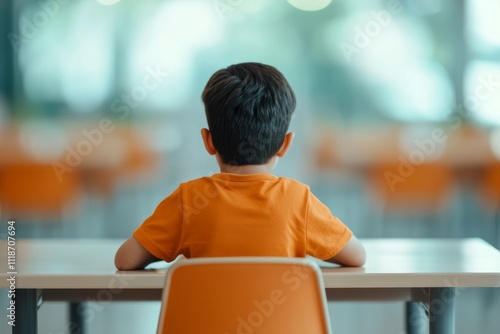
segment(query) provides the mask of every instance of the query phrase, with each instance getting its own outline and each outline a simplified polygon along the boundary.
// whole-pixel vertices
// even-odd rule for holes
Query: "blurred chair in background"
[[[66,139],[63,128],[56,125],[52,122],[26,122],[24,123],[12,123],[6,124],[0,128],[0,149],[2,153],[0,157],[0,218],[4,221],[8,219],[16,219],[18,228],[24,230],[18,237],[26,237],[63,236],[65,228],[71,223],[75,222],[76,211],[80,203],[83,187],[79,171],[75,168],[60,177],[51,163],[63,154]]]
[[[451,167],[442,162],[425,163],[417,166],[412,166],[407,173],[401,173],[401,163],[384,163],[373,165],[368,174],[369,178],[368,182],[373,199],[376,208],[380,208],[380,224],[375,225],[375,234],[384,235],[383,230],[384,221],[388,215],[395,214],[404,214],[404,216],[416,217],[424,217],[435,222],[440,221],[437,219],[442,214],[450,197],[451,190],[454,182],[453,177],[453,171]]]
[[[493,243],[498,247],[500,247],[500,161],[490,165],[486,169],[482,181],[481,187],[484,207],[487,211],[493,214],[493,218],[487,219],[493,233],[489,235],[490,240],[486,237],[487,240]]]
[[[66,174],[63,180],[59,181],[56,174],[53,169],[52,165],[33,161],[24,161],[26,162],[11,163],[0,167],[0,208],[2,218],[16,218],[19,225],[26,220],[22,218],[33,218],[35,222],[58,223],[59,225],[63,223],[68,223],[66,218],[70,213],[75,211],[79,202],[82,189],[80,175],[76,170],[71,173]],[[62,232],[60,228],[56,233],[60,236]]]
[[[394,212],[401,211],[411,213],[418,213],[423,212],[436,213],[443,209],[444,205],[446,204],[447,196],[453,183],[452,169],[443,163],[427,163],[414,167],[414,171],[404,176],[399,173],[400,164],[395,163],[379,164],[372,167],[370,173],[370,184],[376,199],[388,210]],[[389,175],[398,176],[398,181],[391,183]]]
[[[448,145],[444,158],[453,165],[456,188],[452,214],[449,219],[454,220],[452,236],[465,237],[480,237],[490,242],[496,242],[496,238],[492,238],[492,218],[491,214],[496,206],[487,203],[495,201],[495,189],[487,190],[495,185],[491,177],[496,160],[490,141],[490,133],[485,129],[469,124],[464,124],[458,128],[447,133]]]

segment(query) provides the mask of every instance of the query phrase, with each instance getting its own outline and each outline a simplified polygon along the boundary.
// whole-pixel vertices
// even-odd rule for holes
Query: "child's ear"
[[[204,144],[206,150],[210,155],[214,155],[217,153],[212,141],[212,137],[210,132],[208,129],[204,128],[201,129],[201,134]]]
[[[293,132],[290,132],[285,135],[282,146],[280,148],[275,155],[281,158],[282,157],[286,154],[292,143],[295,135]]]

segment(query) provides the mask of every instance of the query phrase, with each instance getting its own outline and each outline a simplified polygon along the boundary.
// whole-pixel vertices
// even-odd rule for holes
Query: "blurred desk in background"
[[[161,156],[154,148],[148,138],[148,129],[130,125],[114,125],[108,118],[106,122],[77,124],[54,122],[11,124],[0,128],[0,205],[3,215],[15,216],[29,214],[60,216],[66,208],[78,202],[78,196],[85,192],[93,192],[108,198],[118,183],[131,183],[140,180],[155,178]]]
[[[309,138],[312,155],[310,171],[318,188],[327,194],[334,193],[330,198],[332,211],[339,211],[334,207],[338,197],[351,194],[352,210],[359,210],[362,214],[357,232],[369,237],[402,236],[480,237],[500,246],[500,130],[476,128],[468,124],[456,129],[438,124],[376,127],[376,126],[338,128],[333,125],[318,124]],[[400,230],[397,234],[390,232],[391,226]],[[323,197],[329,201],[328,194]],[[344,212],[348,217],[353,215]]]
[[[445,163],[454,168],[481,168],[500,161],[500,140],[496,134],[483,130],[470,127],[465,127],[455,130],[447,130],[440,126],[408,127],[397,126],[378,128],[377,127],[363,128],[324,129],[324,128],[315,134],[312,144],[315,154],[315,160],[317,168],[326,170],[331,169],[358,169],[362,170],[378,164],[395,163],[403,163],[417,166],[424,163],[435,162]]]

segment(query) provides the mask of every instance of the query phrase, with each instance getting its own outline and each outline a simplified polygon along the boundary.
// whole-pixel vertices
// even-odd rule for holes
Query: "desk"
[[[464,287],[500,287],[500,252],[482,240],[477,239],[366,239],[362,241],[366,248],[368,260],[364,268],[331,267],[322,269],[328,300],[382,301],[389,300],[414,301],[423,302],[428,308],[430,334],[454,334],[454,315],[455,297]],[[112,301],[139,300],[160,300],[165,271],[148,270],[124,272],[116,272],[113,265],[114,254],[123,240],[34,239],[30,240],[18,240],[16,244],[16,324],[12,333],[36,333],[37,307],[43,296],[43,301],[92,301],[106,303]],[[6,240],[0,242],[0,288],[8,288]],[[410,306],[408,313],[409,324],[417,311]],[[82,318],[88,313],[75,310]]]
[[[425,160],[441,162],[455,169],[477,169],[499,161],[500,157],[494,152],[492,134],[489,130],[465,126],[455,129],[449,124],[438,124],[423,126],[409,126],[365,127],[345,127],[339,128],[334,124],[327,124],[321,123],[314,127],[314,154],[317,167],[328,170],[337,169],[343,169],[350,171],[354,169],[363,170],[374,165],[392,163],[400,163],[399,157],[403,156],[407,161],[412,153],[419,151],[425,156]],[[428,148],[422,148],[425,144]],[[416,160],[421,160],[417,156]]]

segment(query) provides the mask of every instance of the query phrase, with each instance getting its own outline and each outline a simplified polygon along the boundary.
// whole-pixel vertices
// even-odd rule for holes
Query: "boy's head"
[[[202,94],[206,114],[213,145],[223,163],[236,166],[241,165],[258,165],[267,163],[281,148],[290,123],[291,117],[296,105],[295,94],[284,76],[274,67],[258,63],[239,63],[220,70],[213,74],[209,80]]]

